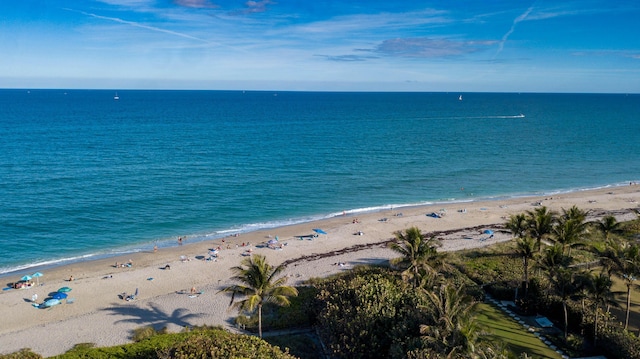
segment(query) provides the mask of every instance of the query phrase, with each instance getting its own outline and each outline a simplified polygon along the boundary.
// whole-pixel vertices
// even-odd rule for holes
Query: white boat
[[[119,100],[119,95],[118,97],[117,91],[114,97],[114,100]]]
[[[520,113],[520,114],[514,117],[518,118],[523,118],[526,116],[524,114]]]
[[[458,99],[460,101],[462,101],[463,97],[462,99],[462,95],[460,95]]]

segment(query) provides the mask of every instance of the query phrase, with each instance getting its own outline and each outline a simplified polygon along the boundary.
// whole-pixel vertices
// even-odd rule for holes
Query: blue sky
[[[488,91],[511,92],[597,92],[640,93],[640,2],[623,0],[539,1],[500,0],[472,1],[379,1],[375,0],[317,1],[269,0],[236,1],[224,0],[1,0],[0,5],[0,88],[183,89],[378,91]]]

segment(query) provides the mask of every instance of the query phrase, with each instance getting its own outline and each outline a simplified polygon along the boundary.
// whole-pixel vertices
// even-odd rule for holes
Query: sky
[[[636,0],[549,0],[531,1],[509,0],[409,1],[347,0],[339,1],[249,0],[1,0],[0,8],[0,88],[181,89],[314,91],[411,91],[640,93],[640,2]]]

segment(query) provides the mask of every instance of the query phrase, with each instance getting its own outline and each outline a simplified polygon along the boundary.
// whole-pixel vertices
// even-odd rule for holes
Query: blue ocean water
[[[541,94],[485,93],[451,93],[363,93],[200,91],[120,91],[116,102],[112,91],[70,90],[0,90],[0,273],[71,260],[148,249],[157,242],[162,246],[175,245],[178,235],[198,240],[338,215],[345,211],[356,212],[442,201],[462,201],[568,191],[622,184],[640,180],[640,95],[608,94]]]

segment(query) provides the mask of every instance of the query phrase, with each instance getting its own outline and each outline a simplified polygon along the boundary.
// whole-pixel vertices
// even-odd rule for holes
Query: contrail
[[[504,35],[499,43],[499,47],[494,57],[494,59],[500,54],[504,47],[504,45],[508,38],[514,31],[517,24],[525,19],[528,15],[533,9],[533,5],[527,9],[524,13],[514,19],[513,23],[509,31]]]
[[[87,16],[92,17],[99,19],[107,20],[124,24],[153,31],[164,33],[193,40],[206,43],[211,43],[210,41],[182,33],[177,32],[147,25],[141,24],[137,22],[129,21],[118,18],[103,16],[78,10],[66,9],[66,10],[80,13]]]

